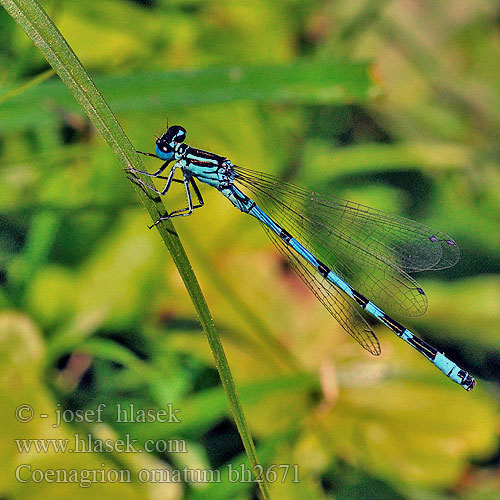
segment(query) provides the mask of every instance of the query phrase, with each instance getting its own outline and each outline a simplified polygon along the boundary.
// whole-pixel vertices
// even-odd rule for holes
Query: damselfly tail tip
[[[467,391],[471,391],[475,388],[476,384],[476,380],[470,375],[467,373],[464,378],[461,384]]]

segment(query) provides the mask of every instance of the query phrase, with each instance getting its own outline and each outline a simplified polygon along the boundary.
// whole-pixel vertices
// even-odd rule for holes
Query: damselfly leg
[[[151,228],[162,221],[177,217],[191,215],[195,209],[200,208],[204,205],[204,201],[202,197],[201,193],[192,176],[183,171],[179,165],[174,164],[168,176],[164,176],[160,175],[163,171],[168,163],[167,161],[157,172],[151,173],[133,168],[128,169],[132,173],[140,173],[152,177],[166,180],[164,188],[159,190],[151,184],[147,183],[135,176],[129,176],[128,178],[139,185],[143,188],[151,190],[161,196],[165,195],[169,190],[172,182],[183,183],[185,188],[186,197],[188,206],[182,209],[179,209],[166,214],[158,219],[153,225],[149,226]],[[180,168],[184,179],[174,179],[175,170]],[[193,188],[197,199],[197,204],[194,206],[190,187],[190,183]],[[156,157],[156,155],[148,154],[147,155]]]

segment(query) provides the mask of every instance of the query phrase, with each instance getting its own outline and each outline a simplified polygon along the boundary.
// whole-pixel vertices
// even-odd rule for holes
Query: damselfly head
[[[156,153],[158,157],[166,161],[169,161],[173,159],[174,153],[178,144],[184,142],[186,135],[186,131],[183,127],[179,126],[170,126],[167,130],[156,142]]]

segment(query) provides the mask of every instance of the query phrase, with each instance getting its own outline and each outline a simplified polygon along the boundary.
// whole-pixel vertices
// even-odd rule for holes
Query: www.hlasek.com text
[[[168,439],[170,440],[159,439],[155,440],[149,439],[140,444],[137,439],[131,438],[130,434],[125,434],[123,438],[119,439],[101,439],[91,434],[83,434],[75,433],[72,438],[16,439],[14,441],[19,453],[82,453],[140,453],[144,452],[153,453],[187,453],[187,448],[186,441],[182,439]]]

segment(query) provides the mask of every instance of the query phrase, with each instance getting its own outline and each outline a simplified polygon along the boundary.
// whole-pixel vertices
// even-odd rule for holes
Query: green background
[[[383,326],[374,326],[384,351],[378,359],[369,355],[346,335],[286,265],[256,221],[237,212],[218,192],[202,185],[206,207],[174,223],[197,274],[220,333],[262,464],[298,464],[300,482],[271,480],[272,499],[495,499],[500,488],[498,435],[500,280],[500,146],[500,10],[496,2],[312,1],[237,2],[139,1],[41,2],[92,76],[136,148],[150,152],[168,122],[188,129],[187,143],[229,157],[235,164],[270,173],[316,191],[356,201],[422,221],[452,235],[461,246],[461,260],[453,269],[417,276],[429,297],[429,309],[423,318],[397,318],[477,376],[479,386],[470,394],[460,389]],[[227,469],[247,462],[209,351],[187,293],[170,258],[113,155],[35,47],[2,9],[0,13],[0,342],[1,498],[250,499],[258,494],[255,484],[229,480],[223,472],[221,483],[98,483],[87,489],[75,484],[21,483],[13,475],[20,463],[36,469],[129,469],[134,474],[143,469]],[[14,439],[72,438],[77,433],[102,439],[185,440],[187,453],[19,453]],[[116,423],[116,404],[141,408],[178,407],[180,423]],[[104,422],[73,422],[52,428],[56,409],[90,409],[105,403]],[[22,402],[51,417],[22,423],[15,419],[14,410]],[[165,201],[169,209],[184,207],[182,189],[173,190]],[[151,158],[145,160],[148,171],[159,167]]]

